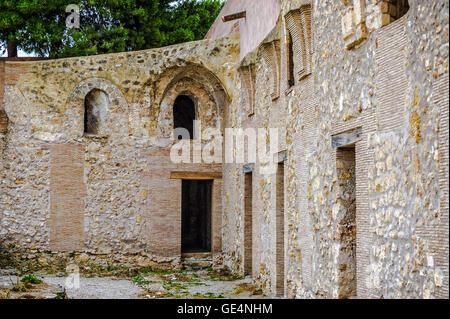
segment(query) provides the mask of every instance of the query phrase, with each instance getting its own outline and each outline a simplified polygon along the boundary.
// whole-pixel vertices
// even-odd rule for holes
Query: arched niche
[[[109,102],[107,94],[103,91],[99,89],[93,89],[85,96],[84,105],[84,135],[96,135],[100,132],[104,131],[103,126],[105,123],[106,114],[108,107]]]
[[[120,90],[109,80],[101,78],[89,78],[79,83],[73,90],[69,96],[66,104],[65,113],[69,127],[70,134],[77,138],[84,136],[97,136],[101,137],[114,136],[118,136],[125,137],[129,135],[129,115],[127,102]]]
[[[177,98],[182,95],[189,97],[194,102],[195,108],[195,119],[201,122],[202,128],[202,132],[209,128],[219,129],[222,133],[224,111],[229,103],[229,97],[219,79],[213,73],[202,66],[196,65],[189,65],[184,67],[174,68],[165,73],[156,83],[168,83],[167,85],[156,89],[155,96],[160,97],[157,101],[159,101],[158,129],[157,133],[159,137],[177,139],[173,136],[174,120],[173,107]]]

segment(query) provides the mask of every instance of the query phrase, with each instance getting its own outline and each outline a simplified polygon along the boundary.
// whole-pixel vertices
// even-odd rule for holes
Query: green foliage
[[[26,52],[34,52],[38,55],[45,55],[52,51],[57,55],[58,47],[63,40],[66,27],[65,24],[65,7],[74,0],[53,0],[49,1],[27,0],[6,0],[0,2],[0,42],[2,42],[3,51],[7,42],[15,43]]]
[[[9,299],[11,298],[11,294],[9,290],[8,290],[4,292],[0,291],[0,299]]]
[[[26,283],[34,284],[38,284],[42,283],[42,280],[40,279],[35,275],[31,273],[25,276],[21,279],[21,282]]]
[[[150,283],[150,281],[149,281],[140,273],[134,278],[133,282],[139,285],[146,285]]]
[[[186,270],[181,269],[177,270],[167,270],[152,268],[141,268],[139,271],[140,273],[148,275],[157,276],[162,276],[166,275],[173,274],[181,275],[186,273]]]
[[[227,269],[215,270],[211,268],[210,267],[207,271],[211,280],[214,281],[234,281],[238,280],[243,279],[243,276],[239,275],[240,274],[233,273]]]
[[[19,277],[17,276],[16,280],[14,283],[10,277],[11,287],[11,291],[16,292],[26,292],[27,290],[27,285],[31,286],[31,284],[27,283],[23,283],[19,281]]]
[[[205,0],[201,1],[197,0],[187,0],[182,2],[179,6],[169,12],[169,18],[164,21],[162,29],[166,31],[166,36],[162,45],[166,45],[203,39],[222,8],[221,2],[216,0]]]
[[[66,291],[65,290],[61,292],[56,292],[55,300],[56,299],[68,299]]]
[[[221,299],[226,298],[221,294],[215,294],[211,292],[207,292],[203,294],[199,293],[197,293],[193,294],[194,299]]]
[[[50,0],[46,1],[30,0],[5,0],[0,2],[0,42],[4,51],[7,43],[15,43],[25,52],[53,58],[139,50],[170,45],[182,42],[198,40],[204,37],[223,6],[223,0],[79,0],[80,12],[80,29],[66,29],[66,19],[68,15],[65,11],[66,5],[77,2],[72,0]]]

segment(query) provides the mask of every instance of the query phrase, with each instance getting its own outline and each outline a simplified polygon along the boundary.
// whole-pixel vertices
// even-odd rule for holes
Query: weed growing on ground
[[[209,292],[203,294],[199,293],[196,293],[192,295],[195,299],[221,299],[226,298],[221,294],[216,294]]]
[[[144,276],[142,273],[137,274],[134,278],[133,281],[133,282],[139,285],[146,285],[150,283]]]
[[[207,269],[210,279],[210,280],[215,281],[234,281],[243,279],[244,277],[235,273],[233,273],[226,269],[217,270],[210,268]]]
[[[9,290],[4,291],[0,292],[0,299],[9,299],[11,298],[11,294]]]
[[[43,281],[34,274],[32,273],[25,276],[21,279],[21,282],[26,283],[35,284],[39,284]]]

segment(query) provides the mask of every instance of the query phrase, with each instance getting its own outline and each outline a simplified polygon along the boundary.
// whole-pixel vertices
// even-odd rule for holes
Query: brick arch
[[[311,4],[306,4],[297,9],[289,11],[285,16],[286,28],[291,37],[293,49],[293,54],[294,78],[294,82],[301,80],[311,73],[312,65],[312,57],[313,49],[311,23]]]
[[[195,105],[196,120],[200,120],[202,124],[202,130],[208,127],[222,129],[222,113],[215,101],[202,86],[202,85],[191,79],[187,78],[183,78],[176,82],[166,93],[160,104],[160,109],[158,121],[158,134],[163,137],[170,138],[173,128],[173,106],[177,97],[181,95],[185,95],[191,98]]]
[[[196,119],[201,120],[203,132],[206,128],[212,128],[223,129],[223,116],[225,108],[229,103],[229,97],[220,81],[212,72],[201,66],[195,65],[189,65],[179,70],[172,70],[162,77],[163,80],[158,81],[155,83],[168,83],[166,87],[161,87],[157,90],[155,95],[160,97],[159,103],[158,128],[158,135],[165,138],[171,138],[173,127],[173,105],[176,98],[180,95],[187,95],[194,101],[196,110]]]
[[[271,89],[271,96],[273,100],[274,100],[280,96],[281,65],[280,40],[276,38],[275,40],[262,44],[259,49],[258,54],[262,59],[264,63],[269,70],[272,78]]]
[[[201,84],[204,88],[213,98],[217,103],[222,99],[229,103],[229,96],[222,83],[213,72],[201,65],[192,63],[189,63],[184,66],[170,68],[154,82],[159,86],[155,90],[155,96],[160,98],[161,100],[155,99],[157,103],[160,103],[170,88],[183,78],[189,78]],[[162,83],[167,83],[167,85],[159,85]]]
[[[118,87],[108,80],[103,78],[89,78],[80,82],[72,91],[67,100],[65,110],[65,115],[72,127],[72,131],[76,138],[84,135],[84,116],[85,98],[92,90],[96,89],[104,92],[108,98],[107,109],[101,131],[98,134],[102,136],[118,135],[125,136],[129,136],[129,113],[127,101]]]

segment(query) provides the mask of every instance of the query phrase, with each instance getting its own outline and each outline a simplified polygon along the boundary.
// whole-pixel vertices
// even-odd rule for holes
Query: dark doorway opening
[[[293,39],[290,33],[291,32],[288,32],[287,41],[287,61],[288,81],[288,88],[289,88],[295,85],[294,66],[294,56]]]
[[[244,272],[247,276],[252,274],[252,213],[252,172],[250,172],[245,174],[244,189],[244,251]]]
[[[284,238],[284,209],[285,211],[284,202],[284,164],[279,162],[278,166],[276,178],[276,292],[277,296],[284,296],[284,281],[285,263],[284,259],[285,255]]]
[[[189,133],[189,139],[193,139],[193,122],[195,119],[195,105],[191,98],[185,95],[181,95],[176,98],[173,109],[174,129],[181,128],[186,129]],[[177,136],[178,139],[184,139],[180,136]]]
[[[206,180],[183,180],[182,185],[182,253],[207,252],[211,252],[211,203],[212,181]]]
[[[340,216],[340,220],[338,224],[338,236],[340,243],[340,248],[338,258],[338,280],[339,298],[350,298],[356,295],[357,282],[356,271],[356,157],[355,144],[337,148],[336,157],[336,163],[339,187],[339,192],[338,199],[340,206],[339,210]]]

